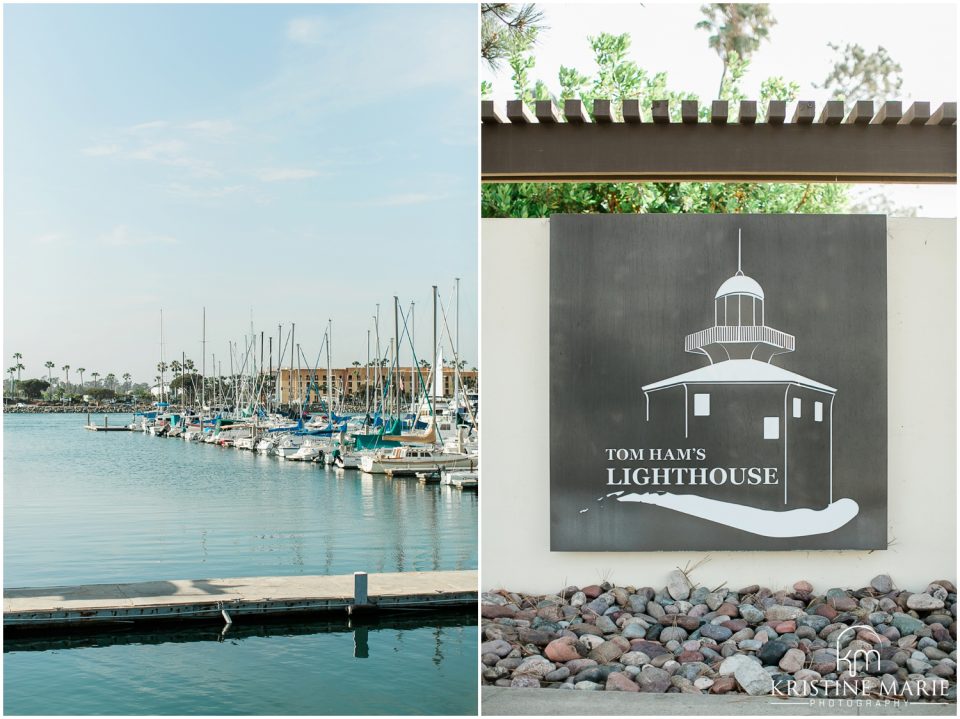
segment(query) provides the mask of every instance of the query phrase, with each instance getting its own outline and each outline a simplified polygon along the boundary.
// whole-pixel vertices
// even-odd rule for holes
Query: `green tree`
[[[14,353],[13,358],[15,361],[14,367],[17,372],[17,380],[19,384],[21,377],[20,372],[25,369],[25,368],[21,362],[23,355],[20,352]]]
[[[80,382],[81,390],[84,386],[83,375],[86,370],[85,368],[79,366],[78,370],[77,370],[80,376]]]
[[[100,373],[96,372],[92,372],[91,375],[94,381],[94,387],[97,387],[97,380],[100,376]]]
[[[113,372],[106,374],[105,381],[105,386],[113,390],[116,390],[116,376]]]
[[[69,379],[69,372],[71,368],[70,365],[65,365],[60,368],[65,372],[66,381],[65,379],[67,385],[69,385],[70,384]]]
[[[51,385],[53,381],[52,378],[52,369],[55,367],[55,363],[51,361],[47,361],[44,365],[48,370],[48,381]]]
[[[123,373],[122,377],[124,381],[124,388],[128,390],[130,387],[130,382],[132,378],[131,374],[129,373]]]
[[[837,54],[832,68],[823,83],[814,87],[830,91],[832,98],[841,100],[886,99],[898,97],[902,86],[902,66],[890,57],[886,49],[879,45],[875,52],[867,52],[861,45],[848,43],[842,47],[838,44],[828,43],[828,47]]]
[[[39,399],[42,395],[51,385],[48,381],[41,379],[28,379],[22,381],[18,380],[18,385],[22,394],[29,399]]]
[[[696,28],[707,30],[710,34],[708,42],[709,46],[716,51],[721,60],[723,68],[717,97],[723,98],[728,71],[734,62],[748,62],[752,54],[758,50],[763,40],[769,39],[769,31],[776,23],[768,4],[726,3],[702,5],[701,12],[706,18],[697,23]]]
[[[86,394],[96,401],[101,401],[107,399],[113,399],[117,395],[113,389],[105,387],[95,387],[88,390]]]
[[[842,211],[847,205],[848,186],[836,184],[749,183],[499,183],[482,185],[482,213],[484,217],[546,217],[559,213],[825,213]],[[672,120],[679,121],[680,99],[696,99],[694,94],[669,90],[666,72],[651,74],[627,59],[631,38],[626,34],[616,36],[603,34],[589,38],[597,68],[592,77],[571,68],[562,68],[559,74],[560,99],[581,97],[591,109],[593,98],[638,99],[647,108],[653,99],[670,99]],[[798,85],[778,77],[763,80],[758,101],[761,116],[770,100],[795,101]],[[742,98],[740,83],[749,68],[749,63],[732,54],[725,91],[729,100]],[[531,102],[535,93],[528,80],[514,77],[514,83],[524,85],[526,102]]]
[[[519,44],[527,46],[532,45],[535,41],[537,33],[542,27],[543,16],[534,4],[481,3],[481,56],[491,68],[497,69],[501,60],[509,55],[512,48]]]

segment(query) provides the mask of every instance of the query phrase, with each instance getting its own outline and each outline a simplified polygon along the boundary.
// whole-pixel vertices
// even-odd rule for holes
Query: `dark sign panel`
[[[552,216],[550,225],[551,549],[564,551],[863,549],[886,548],[887,402],[886,220],[883,216],[663,215]]]

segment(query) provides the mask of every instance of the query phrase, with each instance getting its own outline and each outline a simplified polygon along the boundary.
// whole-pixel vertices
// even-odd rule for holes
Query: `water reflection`
[[[58,651],[124,645],[147,645],[178,644],[196,642],[240,642],[253,638],[298,637],[328,634],[353,634],[354,658],[370,658],[370,634],[387,631],[395,632],[394,638],[398,644],[402,643],[404,632],[412,629],[429,628],[434,636],[434,660],[442,660],[442,640],[445,628],[472,627],[477,623],[475,609],[466,610],[461,608],[429,612],[413,611],[398,613],[384,613],[333,620],[316,620],[308,622],[291,622],[286,620],[233,623],[224,627],[210,624],[163,627],[118,629],[114,627],[107,631],[78,630],[22,636],[4,636],[3,653]]]

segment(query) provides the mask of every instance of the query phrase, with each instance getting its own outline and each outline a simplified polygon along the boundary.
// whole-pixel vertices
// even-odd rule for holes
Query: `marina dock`
[[[9,633],[53,630],[85,626],[201,620],[231,623],[246,616],[285,615],[401,609],[425,609],[472,605],[478,599],[478,571],[415,572],[324,576],[301,576],[159,581],[131,583],[35,588],[4,589],[4,630]]]

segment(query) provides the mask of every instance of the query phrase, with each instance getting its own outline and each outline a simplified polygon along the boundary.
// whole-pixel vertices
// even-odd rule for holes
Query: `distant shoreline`
[[[148,411],[154,408],[148,405],[124,406],[120,408],[114,405],[93,405],[40,406],[32,405],[21,407],[6,405],[3,413],[16,414],[74,414],[78,413],[105,414],[133,414],[139,411]]]

